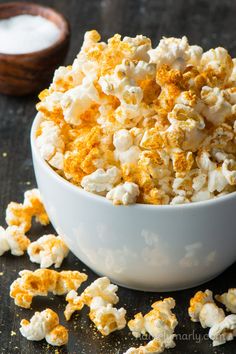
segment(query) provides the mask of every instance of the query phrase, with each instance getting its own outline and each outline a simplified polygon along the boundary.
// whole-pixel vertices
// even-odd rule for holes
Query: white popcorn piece
[[[219,48],[211,49],[203,54],[202,56],[200,65],[202,70],[205,71],[209,72],[213,72],[216,77],[218,77],[220,83],[224,83],[229,79],[232,72],[233,66],[233,62],[227,50],[221,47],[217,47]]]
[[[0,256],[1,256],[6,252],[10,250],[12,255],[19,256],[23,255],[30,243],[30,240],[26,237],[23,229],[19,227],[15,226],[9,226],[5,231],[4,228],[0,227]]]
[[[116,149],[115,148],[114,154],[117,160],[120,160],[121,164],[130,163],[137,163],[141,151],[138,146],[133,145],[134,141],[132,134],[126,129],[121,129],[114,134],[113,139],[113,143]]]
[[[85,112],[90,108],[92,104],[99,102],[99,96],[98,92],[90,78],[84,78],[82,84],[71,89],[66,92],[63,96],[61,101],[62,111],[63,109],[64,118],[66,122],[74,125],[81,125],[81,115]]]
[[[186,204],[190,202],[188,198],[187,198],[183,196],[179,195],[177,196],[176,196],[171,200],[170,205]]]
[[[212,88],[207,86],[204,86],[201,91],[201,97],[203,101],[205,104],[205,106],[202,112],[208,121],[217,126],[223,123],[232,113],[232,108],[230,103],[226,101],[223,91],[216,87]]]
[[[165,350],[164,345],[160,343],[158,339],[154,339],[147,343],[147,345],[141,346],[137,348],[131,347],[133,348],[128,349],[124,354],[157,354],[161,353]]]
[[[232,159],[225,159],[222,165],[222,173],[226,179],[230,186],[231,185],[236,185],[236,161]]]
[[[150,57],[151,62],[156,64],[158,68],[165,64],[169,65],[171,67],[178,70],[184,70],[186,66],[187,62],[190,58],[190,53],[188,53],[189,46],[187,38],[185,36],[180,39],[171,37],[172,38],[167,38],[163,37],[160,41],[159,45],[155,49],[151,49],[148,53]]]
[[[61,135],[61,131],[60,129],[54,122],[50,121],[43,121],[41,125],[40,126],[41,130],[41,134],[36,138],[36,144],[39,150],[41,157],[47,161],[50,161],[57,152],[58,152],[62,153],[65,145]]]
[[[81,182],[81,186],[87,191],[94,193],[102,193],[110,191],[120,180],[120,171],[117,167],[113,167],[106,170],[102,169],[98,169],[94,172],[84,177],[83,178]]]
[[[211,171],[215,170],[217,166],[216,163],[212,162],[210,158],[210,154],[208,152],[203,150],[197,157],[196,160],[198,166],[201,171],[202,169],[205,173],[207,171]]]
[[[137,35],[137,36],[133,38],[125,36],[123,39],[123,42],[126,43],[130,44],[134,50],[132,55],[132,59],[145,61],[147,62],[149,61],[149,57],[148,52],[151,48],[151,43],[150,39],[142,35]]]
[[[110,280],[106,277],[102,277],[93,282],[90,286],[88,286],[80,296],[74,291],[69,292],[66,298],[66,300],[68,303],[64,312],[66,320],[69,320],[75,311],[80,311],[85,304],[90,307],[89,317],[99,331],[105,336],[109,335],[111,332],[122,329],[126,326],[126,318],[125,320],[126,310],[123,308],[118,309],[112,306],[117,303],[119,299],[116,293],[119,288],[115,285],[110,283]]]
[[[207,175],[202,173],[197,176],[193,178],[193,182],[192,186],[194,190],[198,192],[199,191],[203,188],[206,183],[207,179]]]
[[[50,344],[54,346],[60,346],[65,345],[68,341],[68,330],[63,326],[59,324],[59,317],[55,312],[50,309],[47,309],[41,312],[36,312],[30,320],[23,319],[21,322],[20,333],[26,338],[31,341],[40,341],[44,338]]]
[[[187,65],[192,65],[198,67],[200,64],[203,52],[203,48],[197,45],[192,45],[191,47],[190,45],[187,51],[189,58],[187,63],[189,64]]]
[[[209,333],[209,338],[214,341],[213,342],[213,346],[218,346],[224,344],[228,341],[229,341],[233,340],[236,335],[236,315],[232,314],[224,318],[224,320],[219,323],[217,323],[212,327],[210,328]]]
[[[158,301],[152,304],[152,310],[144,316],[140,313],[136,314],[133,320],[128,321],[128,325],[133,335],[137,338],[147,333],[159,341],[161,346],[165,348],[172,348],[176,346],[174,340],[175,336],[174,331],[178,323],[176,316],[172,312],[172,310],[175,306],[175,302],[173,298],[166,298],[162,301]]]
[[[219,323],[224,320],[225,316],[224,311],[215,304],[216,303],[205,303],[202,308],[199,315],[199,321],[202,327],[205,328],[210,328],[216,324]]]
[[[209,200],[213,198],[214,198],[214,194],[209,191],[208,189],[204,188],[204,189],[194,192],[191,198],[191,201],[194,202],[199,202]]]
[[[190,301],[190,307],[188,308],[188,312],[190,317],[193,322],[199,322],[199,319],[200,313],[203,307],[206,303],[214,303],[212,291],[211,291],[207,289],[203,293],[202,291],[198,291]]]
[[[231,312],[234,314],[236,314],[236,288],[232,288],[227,291],[228,292],[221,294],[223,295],[217,295],[215,296],[216,300],[225,305],[226,306],[226,310]]]
[[[31,243],[28,248],[27,251],[31,261],[35,263],[39,263],[41,268],[47,268],[54,264],[55,268],[59,268],[64,258],[68,256],[69,250],[62,238],[60,236],[50,235],[45,235],[41,237],[36,241]]]
[[[126,205],[135,203],[139,194],[139,188],[137,184],[130,182],[126,182],[122,184],[120,184],[112,189],[107,193],[106,197],[108,200],[112,200],[114,205],[118,205],[121,204]]]
[[[223,167],[219,167],[214,170],[208,172],[208,188],[209,192],[213,192],[216,191],[220,193],[221,192],[222,192],[227,185],[228,183],[226,178],[223,173],[222,168]]]

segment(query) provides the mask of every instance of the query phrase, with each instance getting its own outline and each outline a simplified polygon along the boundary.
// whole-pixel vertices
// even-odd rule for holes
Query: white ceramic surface
[[[111,202],[102,197],[87,192],[73,185],[55,173],[41,157],[35,144],[35,133],[41,117],[37,116],[33,124],[31,135],[31,139],[34,167],[38,185],[51,221],[57,232],[64,235],[66,243],[77,257],[98,274],[110,277],[114,282],[129,288],[150,291],[168,291],[192,287],[215,277],[233,263],[236,259],[236,192],[214,200],[185,205],[167,206],[138,205],[126,206],[113,206]]]

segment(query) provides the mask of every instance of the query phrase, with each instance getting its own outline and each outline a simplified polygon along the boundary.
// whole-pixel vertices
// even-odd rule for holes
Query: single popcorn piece
[[[114,186],[115,184],[119,183],[120,179],[120,172],[118,168],[114,167],[112,167],[106,171],[102,169],[98,169],[94,172],[89,175],[84,177],[81,182],[81,186],[87,191],[95,193],[102,193],[110,191]]]
[[[49,219],[43,204],[42,199],[40,193],[38,189],[33,189],[25,192],[24,196],[24,200],[23,204],[20,203],[12,202],[7,206],[6,213],[6,221],[9,226],[17,226],[21,228],[25,232],[29,231],[31,227],[32,217],[35,217],[36,221],[43,225],[47,225],[49,223]]]
[[[69,320],[75,311],[80,311],[86,304],[90,309],[89,316],[91,320],[95,325],[98,330],[105,336],[109,335],[111,332],[122,329],[126,326],[126,318],[125,320],[126,310],[123,308],[118,309],[112,306],[120,300],[116,294],[118,287],[115,285],[110,283],[110,280],[106,277],[102,277],[104,278],[99,278],[90,285],[84,291],[80,296],[74,291],[69,292],[67,295],[66,300],[68,303],[64,312],[67,321]]]
[[[20,277],[13,282],[10,287],[10,295],[14,300],[16,305],[22,307],[26,308],[30,308],[34,296],[47,296],[50,291],[55,295],[64,295],[73,290],[77,290],[82,283],[87,280],[87,275],[83,273],[76,271],[67,271],[57,272],[53,270],[45,269],[38,269],[35,271],[23,270],[19,272]]]
[[[148,353],[157,354],[162,353],[165,349],[163,345],[156,339],[154,339],[147,343],[147,345],[141,346],[137,348],[131,347],[133,348],[128,349],[124,354],[150,354]]]
[[[162,38],[156,48],[152,48],[151,39],[141,35],[123,38],[118,33],[105,42],[96,30],[85,32],[83,45],[72,65],[57,68],[50,89],[43,90],[39,96],[40,101],[37,105],[40,121],[36,136],[36,141],[40,155],[58,174],[78,187],[82,187],[87,191],[107,198],[117,205],[136,203],[159,205],[176,205],[215,199],[229,193],[236,191],[236,151],[235,147],[236,131],[236,59],[232,59],[227,50],[220,47],[204,51],[200,46],[190,45],[187,38]],[[25,224],[25,229],[30,228],[31,219],[19,205],[10,206],[22,221],[15,225]],[[128,192],[126,182],[136,186],[139,193],[132,188]]]
[[[224,320],[225,316],[224,311],[220,308],[214,303],[205,303],[202,308],[199,315],[199,321],[202,327],[205,328],[210,328],[217,323],[219,323]]]
[[[216,300],[225,305],[226,306],[226,310],[231,312],[234,314],[236,314],[236,288],[232,288],[227,291],[228,292],[221,294],[223,295],[217,295],[215,296]]]
[[[190,301],[190,307],[188,308],[188,312],[190,317],[193,322],[198,322],[200,313],[204,304],[209,303],[214,303],[212,291],[211,291],[207,289],[203,293],[202,291],[198,291]]]
[[[51,235],[45,235],[41,237],[36,241],[31,243],[28,248],[27,251],[31,261],[35,263],[39,263],[41,268],[47,268],[54,264],[55,268],[59,268],[64,258],[68,256],[69,250],[65,243],[61,237],[50,234]]]
[[[236,336],[236,315],[232,314],[224,318],[224,320],[219,323],[217,323],[212,327],[210,328],[209,333],[209,338],[214,341],[213,342],[213,346],[216,346],[224,344],[228,341],[229,341],[233,340]]]
[[[67,344],[68,340],[68,330],[63,326],[59,324],[59,318],[57,314],[52,310],[47,308],[47,309],[41,312],[36,312],[30,320],[23,319],[21,322],[20,333],[26,338],[31,341],[39,341],[45,339],[50,344],[54,346],[61,346]]]
[[[30,244],[30,240],[26,237],[24,232],[22,228],[17,226],[9,226],[5,231],[4,228],[0,227],[0,256],[1,256],[6,252],[10,250],[12,255],[19,256],[23,255],[27,248]]]
[[[174,331],[178,323],[176,316],[172,312],[172,310],[175,306],[175,302],[173,298],[166,298],[162,301],[158,301],[152,304],[152,310],[144,316],[140,313],[136,314],[133,320],[128,321],[128,325],[133,335],[137,338],[141,336],[141,334],[145,335],[147,333],[159,341],[160,345],[164,348],[172,348],[176,346],[174,340],[175,336]]]
[[[112,189],[107,193],[106,197],[108,200],[112,200],[114,205],[118,205],[121,204],[126,205],[135,203],[139,194],[139,188],[137,184],[130,182],[125,182],[124,184],[120,184]]]

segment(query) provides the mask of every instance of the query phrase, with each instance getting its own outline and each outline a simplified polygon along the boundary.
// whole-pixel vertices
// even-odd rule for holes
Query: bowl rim
[[[11,1],[13,2],[4,3],[0,4],[0,9],[9,7],[13,9],[19,7],[19,8],[23,6],[27,7],[40,8],[55,14],[60,20],[62,24],[62,28],[59,28],[60,32],[60,35],[56,42],[49,46],[43,49],[31,52],[25,53],[21,53],[17,54],[0,52],[0,59],[14,59],[14,58],[18,59],[33,58],[37,56],[43,55],[54,50],[62,45],[68,41],[70,36],[70,26],[69,22],[64,15],[53,8],[38,3],[26,2],[22,1],[22,2]],[[9,17],[14,17],[18,15],[14,15]],[[54,22],[48,19],[48,20],[55,24]],[[23,13],[27,15],[27,12]],[[36,14],[31,16],[37,16]],[[0,20],[3,19],[5,18],[0,18]],[[44,17],[43,15],[40,16]]]
[[[113,207],[122,208],[133,208],[143,210],[158,210],[156,211],[165,210],[171,211],[178,210],[180,213],[184,210],[190,210],[203,207],[209,207],[215,205],[224,203],[229,200],[236,199],[236,191],[220,197],[203,201],[193,202],[182,204],[171,205],[169,204],[165,205],[161,205],[147,204],[137,203],[125,206],[125,205],[114,206],[111,202],[104,197],[87,191],[80,187],[73,184],[61,176],[42,158],[36,145],[36,131],[40,123],[43,119],[40,112],[38,112],[35,117],[32,124],[30,135],[31,146],[32,152],[40,164],[40,167],[56,181],[63,185],[67,188],[76,193],[80,195],[81,194],[86,197],[98,202],[105,203]]]

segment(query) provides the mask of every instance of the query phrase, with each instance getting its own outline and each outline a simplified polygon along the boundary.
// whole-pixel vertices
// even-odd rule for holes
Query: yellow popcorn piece
[[[23,336],[27,339],[33,341],[39,341],[45,338],[48,343],[54,346],[61,346],[67,344],[68,340],[68,330],[63,326],[59,324],[59,318],[57,314],[53,311],[48,308],[41,312],[36,312],[30,320],[23,319],[20,324],[21,324],[20,331]]]
[[[46,225],[50,222],[42,201],[39,191],[36,189],[31,189],[33,190],[26,191],[24,196],[24,200],[23,204],[14,202],[12,202],[7,206],[6,213],[6,221],[9,226],[17,226],[21,228],[25,232],[30,231],[31,225],[32,217],[35,217],[37,222],[41,223],[42,225]]]
[[[127,350],[124,354],[145,354],[152,353],[157,354],[162,353],[165,349],[163,345],[156,339],[153,339],[145,345],[140,347],[136,348],[133,347]]]
[[[19,272],[20,278],[18,278],[11,284],[10,291],[10,295],[14,300],[16,305],[22,307],[26,308],[30,308],[34,296],[47,296],[50,291],[55,295],[63,295],[67,294],[71,290],[76,290],[83,282],[87,280],[87,275],[83,273],[76,271],[67,271],[57,272],[53,270],[45,269],[38,269],[35,271],[24,270]]]
[[[199,320],[199,315],[202,308],[205,303],[212,303],[214,302],[211,291],[207,289],[203,293],[202,291],[198,291],[194,296],[194,297],[190,299],[190,305],[188,309],[188,312],[190,317],[193,322],[198,322]]]

